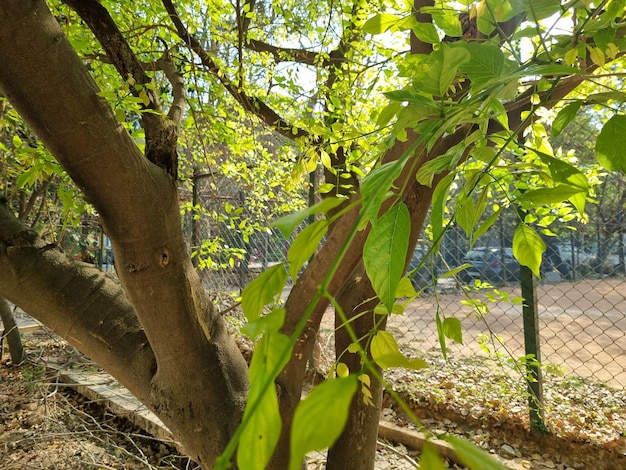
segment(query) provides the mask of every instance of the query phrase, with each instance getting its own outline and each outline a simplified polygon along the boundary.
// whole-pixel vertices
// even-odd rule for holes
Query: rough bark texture
[[[372,373],[368,373],[373,404],[366,404],[360,389],[355,395],[351,403],[348,421],[340,437],[329,450],[326,469],[331,470],[374,470],[383,385]],[[376,325],[380,330],[385,328],[386,318],[374,315],[373,310],[379,301],[375,298],[364,304],[362,299],[375,297],[374,291],[362,267],[357,272],[353,279],[342,288],[337,299],[357,337],[366,338]],[[350,372],[357,372],[363,369],[362,359],[358,354],[348,352],[347,349],[353,342],[342,319],[336,313],[335,318],[335,346],[336,356],[349,367]],[[367,347],[365,338],[361,347]]]
[[[119,276],[125,291],[127,301],[142,328],[155,360],[146,390],[138,394],[172,430],[192,457],[208,468],[224,448],[241,419],[248,388],[246,364],[215,308],[209,300],[190,262],[182,236],[176,189],[165,171],[145,159],[130,136],[116,121],[110,106],[97,96],[98,89],[42,0],[10,0],[0,3],[0,63],[11,65],[0,69],[0,90],[54,155],[98,211],[106,231],[112,241]],[[39,258],[45,258],[45,248],[31,242],[16,246],[6,239],[2,251],[5,270],[15,270],[12,276],[1,275],[0,294],[23,306],[26,302],[19,290],[39,294],[44,281],[37,274],[50,274],[46,281],[53,281],[61,266],[58,262],[52,271],[45,270],[55,260],[48,260],[38,273],[26,259],[16,260],[38,251]],[[93,334],[91,296],[80,297],[75,289],[72,295],[55,299],[57,306],[44,323],[56,323],[56,330],[82,350],[87,348],[79,339]],[[65,282],[94,282],[94,290],[100,291],[98,276],[72,264],[75,273],[63,271]],[[115,375],[122,383],[134,382],[130,371],[120,368]],[[52,283],[49,294],[67,289],[62,283]],[[43,316],[41,309],[29,304],[26,309],[35,315]],[[66,312],[71,307],[77,311],[74,317]],[[84,322],[76,322],[76,316],[88,318]],[[80,292],[90,292],[86,284]]]
[[[5,298],[0,297],[0,317],[3,325],[2,338],[0,341],[4,342],[5,338],[10,354],[12,363],[15,367],[21,365],[25,358],[24,348],[23,347],[19,330],[14,316],[9,303]],[[2,349],[2,344],[0,344],[0,352]]]
[[[26,226],[16,220],[6,208],[0,205],[0,291],[12,302],[21,307],[58,334],[66,339],[114,375],[135,395],[144,402],[148,402],[150,381],[156,367],[155,359],[146,337],[118,282],[92,265],[71,260],[54,245],[47,244]]]

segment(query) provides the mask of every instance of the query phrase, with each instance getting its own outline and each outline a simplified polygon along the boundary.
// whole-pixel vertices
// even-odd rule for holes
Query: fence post
[[[531,429],[542,433],[548,432],[544,419],[543,385],[541,368],[540,339],[538,319],[538,308],[536,279],[529,267],[521,265],[521,291],[524,302],[522,307],[525,350],[525,358],[527,388],[529,395],[529,413]],[[528,359],[534,357],[534,361]]]

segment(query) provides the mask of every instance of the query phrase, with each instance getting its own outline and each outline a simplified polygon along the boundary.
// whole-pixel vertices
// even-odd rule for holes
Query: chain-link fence
[[[263,207],[255,207],[244,190],[237,182],[222,175],[215,175],[211,173],[195,173],[191,194],[187,197],[192,203],[183,218],[184,231],[187,237],[192,259],[203,279],[205,286],[213,293],[227,294],[238,293],[255,277],[265,269],[285,259],[289,243],[280,231],[271,227],[271,222],[280,215],[270,200]]]
[[[536,288],[537,310],[542,362],[564,367],[565,371],[586,378],[598,380],[620,387],[626,382],[626,282],[624,274],[624,239],[614,233],[586,246],[576,241],[574,232],[569,239],[547,239],[547,247],[541,268],[542,277]],[[455,317],[462,321],[465,329],[466,345],[456,349],[461,353],[484,353],[487,345],[518,358],[525,355],[520,268],[512,254],[511,246],[485,243],[468,249],[453,228],[441,247],[440,258],[452,267],[466,263],[470,266],[459,273],[455,280],[443,279],[438,282],[436,292],[429,290],[411,305],[411,311],[397,323],[407,330],[402,336],[412,342],[411,331],[418,332],[414,339],[424,342],[426,347],[437,346],[432,313],[439,309],[443,315]],[[493,287],[482,286],[479,280],[489,282]],[[429,346],[427,338],[435,338],[435,343]]]
[[[540,361],[540,370],[553,372],[589,382],[597,382],[614,389],[622,389],[626,379],[626,278],[624,274],[624,240],[621,230],[600,233],[586,241],[575,232],[562,236],[545,239],[547,247],[541,268],[542,278],[538,282],[521,278],[519,265],[513,257],[509,240],[498,233],[479,242],[470,249],[461,231],[452,226],[442,241],[434,271],[440,273],[463,264],[469,265],[454,278],[441,278],[412,303],[402,316],[392,315],[388,325],[402,346],[419,353],[427,353],[429,357],[442,355],[435,320],[436,315],[457,318],[462,323],[463,345],[447,340],[448,357],[496,359],[498,363],[518,366],[521,381],[528,372],[529,354]],[[415,259],[423,258],[425,249],[418,246]],[[418,272],[418,286],[425,286],[424,275]]]
[[[509,229],[503,222],[471,247],[463,231],[452,225],[441,240],[439,252],[429,259],[431,242],[420,240],[410,265],[415,287],[422,292],[419,298],[412,302],[403,315],[392,315],[388,324],[401,346],[432,355],[442,355],[434,316],[458,318],[462,325],[464,344],[447,341],[448,357],[497,357],[514,362],[529,356],[528,343],[533,334],[539,347],[536,354],[544,367],[587,380],[601,382],[613,388],[622,388],[626,380],[626,288],[624,238],[621,227],[606,227],[565,232],[561,236],[545,237],[546,250],[541,268],[542,277],[533,288],[536,295],[536,331],[528,331],[524,308],[520,268],[512,253]],[[217,182],[207,175],[197,175],[192,193],[181,197],[194,203],[182,218],[194,262],[202,275],[207,288],[214,293],[238,293],[257,275],[268,267],[284,259],[290,242],[277,230],[270,228],[277,213],[248,211],[245,192],[236,184],[232,184],[226,179]],[[88,220],[77,230],[65,232],[62,247],[74,257],[93,262],[107,270],[113,269],[113,256],[107,239],[96,220]],[[432,278],[464,264],[469,266],[453,277],[441,277],[435,282]]]

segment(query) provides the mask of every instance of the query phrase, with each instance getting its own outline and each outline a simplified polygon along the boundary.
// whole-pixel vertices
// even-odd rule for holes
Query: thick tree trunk
[[[14,366],[18,366],[22,364],[25,358],[25,355],[18,326],[8,301],[4,298],[0,296],[0,318],[3,324],[2,341],[6,338],[7,345],[9,349],[11,360]]]
[[[373,406],[364,402],[362,394],[358,393],[352,401],[349,420],[341,436],[333,447],[329,450],[327,468],[331,470],[365,470],[374,468],[377,436],[383,385],[374,375],[370,373],[370,391],[372,395]],[[379,329],[385,329],[386,319],[377,318],[372,312],[379,300],[364,301],[376,295],[362,268],[354,274],[352,281],[342,288],[337,300],[348,319],[357,318],[350,323],[357,337],[364,338],[375,326]],[[407,267],[422,229],[431,202],[433,189],[438,178],[430,188],[414,182],[403,198],[411,215],[411,232],[406,262]],[[337,357],[348,366],[351,372],[356,372],[362,369],[363,365],[359,355],[346,352],[352,341],[341,319],[336,315],[336,324],[335,347]],[[362,347],[366,348],[367,341],[363,340]]]
[[[241,419],[247,394],[247,367],[223,320],[210,301],[190,261],[182,235],[176,188],[170,176],[143,156],[132,139],[116,119],[109,105],[97,95],[98,89],[42,0],[8,0],[0,3],[0,62],[11,67],[0,67],[0,90],[46,145],[95,207],[112,242],[119,276],[129,305],[146,335],[142,342],[136,337],[135,349],[150,348],[155,360],[139,396],[168,425],[192,458],[209,468],[225,447]],[[99,295],[106,281],[85,267],[72,264],[64,268],[54,259],[47,259],[38,273],[28,257],[45,258],[54,251],[28,241],[17,244],[8,239],[4,241],[3,256],[6,269],[14,271],[6,283],[2,273],[0,293],[40,318],[46,315],[47,323],[56,323],[56,330],[80,349],[86,350],[81,340],[106,327],[110,318],[119,318],[117,313],[94,317],[92,300]],[[17,291],[39,292],[44,282],[50,282],[48,299],[57,303],[52,313],[27,308],[43,302],[26,299]],[[123,383],[133,382],[132,371],[119,368],[116,377]],[[69,306],[77,312],[73,318],[65,313]],[[107,352],[102,350],[101,362],[107,364]],[[70,281],[77,284],[71,294],[67,285]],[[54,297],[54,290],[67,294]]]
[[[371,373],[368,373],[372,398],[372,403],[365,402],[361,389],[356,393],[351,403],[348,421],[340,437],[328,451],[327,470],[374,470],[383,384]],[[337,300],[348,320],[357,338],[363,338],[362,347],[366,349],[368,335],[376,326],[381,329],[385,328],[386,318],[374,315],[373,310],[378,302],[376,298],[364,303],[363,300],[374,297],[374,291],[362,268],[356,277],[340,291]],[[353,342],[341,317],[335,314],[335,347],[336,355],[342,363],[347,365],[352,374],[363,370],[364,365],[359,354],[348,352],[348,348]]]

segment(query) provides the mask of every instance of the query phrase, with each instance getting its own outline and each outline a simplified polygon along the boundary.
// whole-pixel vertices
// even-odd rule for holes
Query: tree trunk
[[[18,326],[8,301],[4,298],[0,296],[0,317],[4,328],[1,341],[6,338],[11,358],[12,364],[15,366],[20,366],[23,362],[25,358],[25,355]]]
[[[367,373],[370,383],[369,390],[372,396],[371,403],[367,402],[361,390],[357,391],[351,403],[348,421],[340,437],[328,451],[327,470],[374,470],[383,385],[372,373]],[[362,268],[356,277],[341,290],[337,299],[357,338],[364,338],[361,347],[367,348],[367,336],[376,327],[384,330],[386,318],[374,315],[373,310],[379,300],[375,298],[363,304],[363,299],[374,297],[374,291]],[[352,374],[363,370],[363,363],[359,354],[348,352],[347,349],[353,342],[343,321],[338,314],[335,314],[335,349],[338,360],[347,365]],[[378,373],[382,372],[378,367]]]
[[[125,294],[122,302],[116,295],[103,305],[94,303],[108,284],[103,275],[80,264],[60,261],[55,251],[36,240],[2,238],[2,266],[10,273],[0,275],[0,294],[12,300],[37,318],[47,317],[43,323],[56,325],[56,331],[85,353],[100,351],[99,361],[114,369],[114,376],[123,384],[138,382],[132,371],[117,363],[116,343],[105,345],[110,338],[89,338],[97,331],[119,330],[116,319],[136,316],[141,327],[126,346],[131,350],[149,350],[155,360],[148,369],[142,362],[141,381],[133,390],[170,428],[192,458],[208,468],[223,450],[240,422],[247,395],[247,366],[223,320],[209,299],[190,261],[182,234],[176,187],[168,173],[145,158],[129,135],[117,121],[110,106],[98,96],[98,88],[62,32],[54,17],[41,0],[8,0],[0,3],[0,63],[12,65],[0,68],[0,90],[59,161],[97,210],[112,243],[119,275]],[[48,299],[57,303],[55,308],[45,313],[41,299],[26,298],[25,292],[36,298],[42,290],[47,291]],[[125,307],[122,313],[114,312],[117,307]]]

